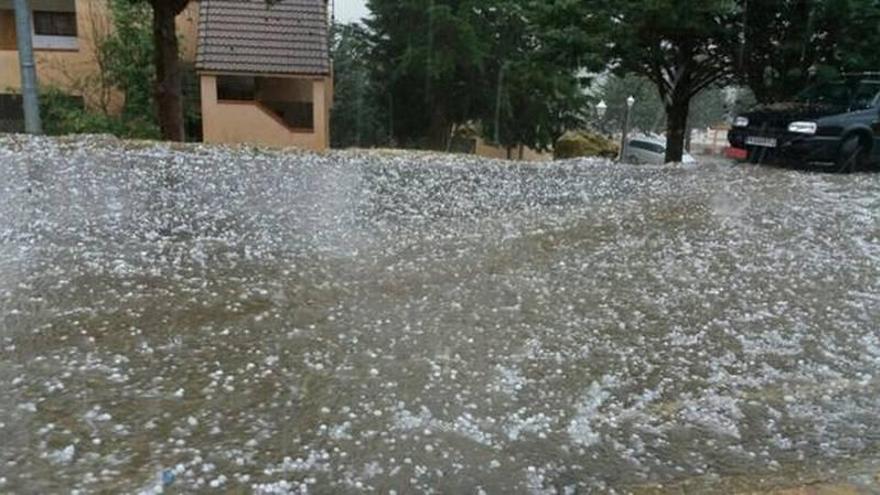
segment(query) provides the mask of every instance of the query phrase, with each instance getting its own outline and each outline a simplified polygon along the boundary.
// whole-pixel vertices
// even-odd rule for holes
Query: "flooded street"
[[[0,135],[0,493],[398,493],[681,493],[755,491],[822,481],[846,482],[869,494],[880,490],[874,478],[880,464],[880,174],[819,174],[722,162],[693,167],[622,166],[594,160],[532,166],[461,157],[395,152],[334,152],[323,155],[123,143],[104,137],[53,140]]]

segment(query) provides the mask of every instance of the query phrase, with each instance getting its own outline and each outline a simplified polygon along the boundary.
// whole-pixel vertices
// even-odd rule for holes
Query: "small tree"
[[[113,29],[104,37],[98,41],[97,51],[100,61],[99,68],[104,74],[101,78],[107,81],[120,90],[124,96],[124,104],[121,117],[126,120],[138,120],[156,126],[156,110],[153,98],[153,83],[155,76],[151,22],[151,11],[149,5],[142,3],[132,3],[128,0],[109,0]]]
[[[647,78],[656,88],[666,112],[667,161],[682,160],[691,99],[705,89],[728,80],[733,74],[733,54],[739,46],[740,24],[739,10],[735,0],[597,0],[593,2],[576,2],[557,0],[549,3],[549,8],[559,12],[551,17],[555,23],[554,31],[564,34],[556,39],[561,45],[589,60],[598,53],[606,59],[608,68],[621,75],[632,73]]]
[[[174,141],[184,141],[184,127],[181,64],[180,66],[178,39],[176,29],[176,18],[186,7],[190,0],[146,0],[152,8],[152,22],[154,49],[155,83],[154,90],[160,131],[164,139]],[[133,2],[141,2],[145,0],[129,0]]]
[[[682,161],[691,100],[702,91],[729,79],[733,74],[732,54],[738,45],[739,19],[737,5],[729,0],[706,0],[699,2],[688,0],[655,0],[648,2],[632,0],[620,0],[611,7],[610,47],[616,70],[623,73],[630,72],[644,76],[653,82],[665,107],[667,143],[666,160],[670,162]]]

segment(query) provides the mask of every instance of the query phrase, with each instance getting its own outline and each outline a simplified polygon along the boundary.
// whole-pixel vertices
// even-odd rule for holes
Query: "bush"
[[[159,135],[158,129],[152,121],[142,118],[115,116],[85,109],[82,98],[69,95],[56,88],[49,88],[42,91],[40,103],[43,125],[45,133],[51,135],[59,135],[79,133],[98,134],[112,134],[119,137],[126,138],[157,139]]]
[[[619,146],[611,140],[598,134],[582,130],[577,131],[569,131],[559,138],[555,144],[554,149],[554,159],[567,159],[581,157],[600,157],[612,159],[616,158],[619,152]]]

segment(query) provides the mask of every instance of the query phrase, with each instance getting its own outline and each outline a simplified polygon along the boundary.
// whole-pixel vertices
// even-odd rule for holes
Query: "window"
[[[878,94],[880,94],[880,81],[863,81],[857,88],[851,105],[851,109],[856,110],[870,108],[877,105],[878,98]]]
[[[218,100],[251,101],[255,100],[257,88],[256,78],[244,76],[221,76],[217,78],[217,90]]]
[[[17,50],[17,43],[15,27],[14,12],[11,10],[0,8],[0,50]]]
[[[33,12],[34,31],[35,35],[42,36],[77,37],[77,21],[75,12],[35,11]]]
[[[629,146],[633,148],[646,150],[655,153],[661,154],[665,153],[665,147],[659,144],[644,141],[634,140],[629,143]]]

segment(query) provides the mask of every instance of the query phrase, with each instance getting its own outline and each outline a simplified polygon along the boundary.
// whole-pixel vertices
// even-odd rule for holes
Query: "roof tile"
[[[201,0],[200,5],[199,40],[196,68],[204,72],[229,72],[271,74],[326,75],[330,72],[328,11],[326,0],[279,0],[271,4],[264,0]]]

